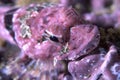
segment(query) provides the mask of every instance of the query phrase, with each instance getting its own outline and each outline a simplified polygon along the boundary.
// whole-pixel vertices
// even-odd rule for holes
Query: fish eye
[[[55,36],[51,36],[49,37],[50,39],[51,40],[55,42],[59,42],[58,38]]]

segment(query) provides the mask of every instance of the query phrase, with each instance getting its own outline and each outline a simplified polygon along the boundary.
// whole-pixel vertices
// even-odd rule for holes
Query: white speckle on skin
[[[55,57],[54,59],[53,64],[55,67],[58,61]]]
[[[91,61],[94,63],[95,63],[95,60]]]
[[[88,77],[89,76],[84,76],[84,79],[87,79]]]
[[[42,44],[39,43],[36,45],[35,46],[36,49],[40,49],[40,45]]]
[[[29,16],[32,17],[36,17],[39,13],[37,11],[33,11],[31,15]]]
[[[82,77],[81,73],[79,77],[82,78],[83,76]]]
[[[68,80],[66,76],[63,80]]]
[[[90,72],[90,70],[87,71]]]
[[[16,22],[16,20],[19,21],[19,19],[16,19],[18,15],[18,13],[14,13],[14,17],[12,18],[12,22]]]
[[[87,53],[86,48],[84,51],[83,49],[83,53]]]
[[[90,17],[87,13],[85,16],[85,19],[89,21],[90,19],[91,21],[91,15]]]
[[[85,74],[84,79],[86,79],[90,76],[86,75]]]
[[[98,68],[95,68],[95,72],[97,69]]]
[[[78,64],[77,60],[75,63],[76,64]]]
[[[84,61],[84,57],[83,59],[80,60],[83,61]]]
[[[29,48],[31,44],[30,42],[26,44],[25,44],[22,49],[25,51],[28,49],[29,49]]]
[[[76,59],[76,55],[71,55],[73,56],[69,56],[71,57],[68,59],[73,60],[74,60],[75,57]],[[73,54],[75,54],[74,51]]]
[[[89,64],[92,66],[95,64],[93,63]]]
[[[86,62],[89,63],[90,61],[90,59],[87,59]]]

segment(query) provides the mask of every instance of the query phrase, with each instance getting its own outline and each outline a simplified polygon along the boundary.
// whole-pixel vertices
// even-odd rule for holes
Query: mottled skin
[[[56,6],[53,6],[45,8],[40,6],[39,9],[39,11],[30,11],[32,12],[25,10],[28,8],[23,8],[18,10],[14,15],[13,20],[13,29],[15,33],[15,38],[17,43],[19,47],[23,50],[24,54],[32,58],[43,59],[47,58],[51,58],[55,56],[59,57],[58,58],[73,60],[77,58],[82,55],[87,54],[95,48],[99,42],[99,32],[96,26],[92,25],[82,25],[82,20],[78,14],[72,7],[68,7],[60,6],[54,5]],[[63,48],[68,42],[68,51],[65,52],[61,54],[61,51]],[[27,30],[25,30],[25,35],[21,36],[22,33],[21,32],[23,27],[26,27],[27,25]],[[58,40],[57,42],[53,40],[50,39],[50,36],[55,36]],[[45,38],[45,41],[43,41],[43,38]],[[25,18],[26,16],[28,17],[27,19]],[[22,18],[24,19],[22,21],[21,18]],[[25,25],[26,26],[21,26],[21,25]],[[65,57],[63,58],[63,56],[67,56]]]

